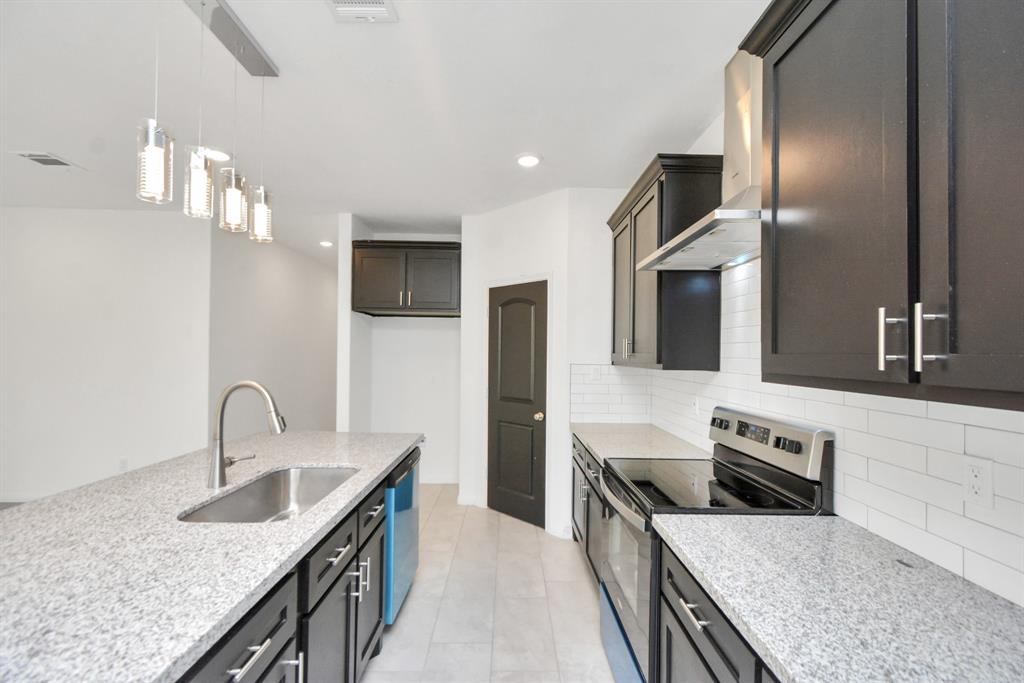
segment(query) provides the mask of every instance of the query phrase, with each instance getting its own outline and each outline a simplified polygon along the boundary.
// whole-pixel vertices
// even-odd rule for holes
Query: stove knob
[[[793,440],[795,441],[789,441],[785,449],[790,453],[795,454],[800,454],[802,451],[802,446],[801,442]]]

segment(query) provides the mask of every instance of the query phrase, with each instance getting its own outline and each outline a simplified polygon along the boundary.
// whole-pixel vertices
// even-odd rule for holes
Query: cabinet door
[[[909,289],[907,163],[908,159],[907,2],[894,0],[813,0],[763,58],[764,92],[763,138],[766,146],[763,184],[766,212],[763,221],[762,301],[762,366],[764,373],[905,383],[909,377],[907,325]],[[884,306],[887,317],[904,321],[883,325],[886,355],[898,356],[879,365],[878,310]]]
[[[360,679],[369,661],[379,650],[384,623],[384,589],[385,525],[380,523],[360,550],[359,563],[363,575],[362,596],[357,605],[356,634],[356,681]]]
[[[406,288],[405,274],[406,270],[405,262],[406,256],[404,251],[397,249],[358,248],[354,250],[352,305],[354,309],[389,310],[401,309],[405,306]]]
[[[633,334],[632,316],[633,280],[633,269],[632,234],[630,217],[626,216],[616,229],[613,238],[613,318],[612,363],[625,363],[627,355],[626,347]]]
[[[459,272],[460,256],[458,252],[435,250],[409,250],[406,257],[406,266],[407,278],[405,303],[408,308],[416,310],[459,310],[460,287]]]
[[[578,538],[582,546],[586,548],[586,505],[584,501],[584,488],[586,481],[582,470],[574,459],[572,472],[573,486],[572,509],[572,521]]]
[[[355,683],[355,621],[359,590],[359,574],[357,561],[353,560],[346,567],[340,577],[302,622],[303,648],[305,655],[306,683]]]
[[[694,645],[663,597],[660,601],[661,616],[660,614],[661,630],[658,643],[659,655],[659,666],[658,677],[659,683],[717,683],[716,678],[709,671]]]
[[[292,638],[279,653],[263,675],[258,679],[257,683],[306,683],[298,676],[304,668],[304,663],[300,663],[300,657],[296,639]]]
[[[661,182],[659,179],[638,202],[632,212],[633,248],[633,258],[630,264],[634,279],[632,301],[634,326],[628,349],[628,362],[643,365],[652,365],[658,363],[659,319],[659,273],[655,271],[635,271],[635,265],[655,251],[659,247]]]
[[[921,382],[930,385],[1024,392],[1024,251],[1024,134],[1024,91],[1020,83],[1024,68],[1024,5],[1018,0],[919,2],[919,77],[921,301],[926,320],[914,317],[922,335]]]
[[[585,545],[587,557],[596,576],[599,575],[602,560],[604,556],[603,541],[607,534],[605,529],[606,519],[604,512],[604,504],[598,488],[599,484],[593,479],[589,479],[585,490],[584,499],[587,508],[586,515],[587,530],[585,536]]]

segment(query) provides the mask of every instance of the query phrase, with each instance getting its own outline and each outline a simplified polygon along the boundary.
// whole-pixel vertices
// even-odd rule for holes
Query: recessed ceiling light
[[[321,247],[328,248],[333,246],[333,242],[329,241],[320,241],[319,243]]]
[[[526,153],[528,154],[522,154],[517,157],[517,162],[521,167],[528,168],[532,168],[536,166],[540,163],[541,159],[538,155]]]

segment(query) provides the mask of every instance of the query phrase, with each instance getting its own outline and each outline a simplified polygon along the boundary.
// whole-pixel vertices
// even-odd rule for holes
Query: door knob
[[[544,421],[545,416],[544,412],[540,411],[537,411],[533,416],[534,421],[540,422]]]

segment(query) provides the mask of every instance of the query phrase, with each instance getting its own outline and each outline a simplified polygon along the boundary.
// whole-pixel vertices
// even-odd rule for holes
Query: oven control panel
[[[738,420],[736,432],[738,436],[743,437],[762,444],[768,444],[770,437],[770,430],[769,428],[753,424],[743,420]]]

